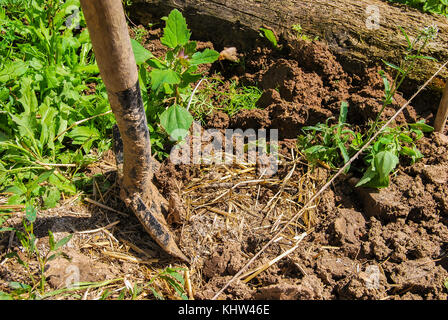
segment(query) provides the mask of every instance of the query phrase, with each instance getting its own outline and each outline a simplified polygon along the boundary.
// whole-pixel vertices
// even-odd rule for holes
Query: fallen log
[[[152,22],[167,14],[174,8],[181,10],[186,17],[195,38],[213,41],[216,46],[236,46],[241,52],[260,44],[259,27],[264,26],[270,27],[277,35],[286,39],[292,36],[292,26],[300,24],[304,34],[311,38],[317,37],[326,42],[346,70],[355,73],[362,68],[381,63],[381,59],[397,64],[403,56],[407,45],[406,39],[397,27],[402,26],[412,40],[425,26],[436,25],[440,33],[423,54],[436,58],[439,62],[421,60],[407,82],[408,90],[414,90],[432,75],[448,58],[448,19],[442,16],[427,14],[403,5],[377,0],[302,0],[207,0],[133,0],[133,5],[130,10],[132,17],[144,24]],[[442,91],[448,73],[446,69],[430,86],[431,90]]]

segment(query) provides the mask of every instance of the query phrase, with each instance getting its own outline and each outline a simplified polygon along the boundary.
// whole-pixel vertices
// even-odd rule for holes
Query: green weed
[[[303,33],[303,29],[300,24],[293,24],[291,28],[293,31],[296,38],[299,39],[306,41],[315,41],[319,40],[319,37],[317,36],[313,37],[315,38],[310,38],[310,37]]]
[[[265,38],[270,42],[274,49],[280,49],[277,38],[275,34],[272,30],[262,27],[259,28],[260,32],[260,36]]]
[[[175,268],[167,267],[156,275],[149,281],[148,285],[155,298],[160,300],[164,300],[163,295],[156,290],[152,285],[156,280],[162,280],[168,283],[169,286],[173,288],[176,294],[183,300],[189,300],[185,290],[185,280],[183,275],[181,272],[186,270],[182,268]]]
[[[58,1],[31,0],[33,1],[16,1],[14,6],[0,5],[0,36],[1,40],[0,57],[0,191],[14,194],[8,200],[9,204],[19,204],[28,202],[45,207],[51,207],[57,204],[62,194],[74,194],[77,190],[76,186],[79,179],[83,179],[82,168],[98,159],[99,155],[110,147],[109,133],[114,122],[113,116],[108,113],[109,109],[106,91],[98,76],[98,68],[95,62],[87,29],[82,29],[86,26],[81,12],[74,16],[74,8],[79,8],[79,0]],[[97,89],[91,94],[85,94],[88,89],[87,83]],[[70,17],[71,23],[67,22]]]
[[[37,245],[37,239],[34,233],[34,224],[37,215],[37,211],[35,207],[29,204],[25,208],[25,217],[22,222],[23,226],[23,230],[13,229],[18,239],[29,258],[37,258],[39,271],[37,275],[31,269],[29,263],[21,259],[17,252],[12,252],[6,255],[7,258],[12,258],[16,259],[18,263],[24,267],[30,280],[31,284],[27,284],[15,282],[10,282],[10,286],[13,291],[12,296],[19,296],[26,293],[29,299],[34,299],[43,295],[46,288],[46,279],[45,272],[47,264],[61,254],[60,249],[72,239],[72,235],[65,237],[57,242],[56,243],[52,232],[48,230],[49,238],[49,250],[43,254]]]
[[[315,126],[309,126],[302,129],[306,134],[298,137],[298,145],[309,161],[314,165],[323,164],[333,168],[338,168],[350,159],[352,152],[350,144],[357,137],[354,131],[352,131],[346,121],[348,110],[348,105],[346,102],[342,102],[337,125],[329,125],[329,121],[333,118],[329,118],[325,124],[318,124]]]

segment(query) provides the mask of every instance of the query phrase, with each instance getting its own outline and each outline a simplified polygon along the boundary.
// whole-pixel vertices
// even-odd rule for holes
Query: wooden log
[[[218,46],[235,46],[241,51],[255,46],[260,38],[258,28],[263,25],[271,28],[278,34],[286,38],[291,36],[291,27],[299,23],[304,33],[312,38],[317,37],[326,42],[346,70],[355,73],[361,68],[381,63],[381,59],[398,64],[408,43],[397,27],[402,25],[412,40],[425,26],[436,25],[440,31],[437,39],[428,46],[424,54],[437,58],[438,62],[424,60],[419,62],[408,83],[416,85],[411,90],[425,81],[448,59],[448,19],[442,16],[427,14],[400,4],[392,4],[386,1],[373,0],[261,0],[134,0],[130,11],[131,15],[142,23],[154,22],[174,8],[181,10],[186,17],[195,38],[213,41]],[[446,69],[431,85],[431,89],[442,91],[448,73]],[[376,12],[379,16],[377,29],[374,24]]]

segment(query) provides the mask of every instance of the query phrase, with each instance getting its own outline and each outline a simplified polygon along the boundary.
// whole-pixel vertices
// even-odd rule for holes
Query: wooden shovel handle
[[[87,22],[94,51],[102,78],[109,92],[115,93],[124,91],[134,86],[138,79],[138,73],[133,52],[131,46],[129,33],[121,0],[81,0],[82,9]]]
[[[82,9],[87,23],[93,48],[103,81],[106,87],[111,107],[116,118],[124,147],[124,158],[122,187],[130,194],[139,193],[144,199],[153,195],[145,195],[152,178],[151,161],[151,145],[145,112],[139,86],[137,68],[131,44],[125,16],[121,0],[81,0]]]
[[[444,89],[442,98],[439,107],[435,120],[434,125],[435,132],[443,132],[444,127],[446,123],[448,115],[448,82],[447,82]]]

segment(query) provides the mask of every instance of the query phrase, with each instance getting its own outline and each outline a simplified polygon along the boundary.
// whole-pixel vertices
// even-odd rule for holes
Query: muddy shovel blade
[[[178,247],[163,215],[164,209],[160,201],[154,199],[162,197],[154,185],[153,188],[153,196],[147,205],[138,195],[132,200],[131,207],[137,217],[145,229],[161,248],[170,255],[187,263],[190,263],[189,259],[186,257]]]
[[[131,200],[127,201],[135,214],[146,231],[157,244],[166,252],[172,256],[177,258],[185,262],[189,263],[188,259],[177,246],[173,236],[164,217],[164,215],[169,209],[168,203],[155,186],[151,182],[149,189],[149,206],[144,202],[139,195],[133,195]],[[123,154],[123,143],[117,124],[113,128],[113,150],[115,154],[119,176],[122,177],[122,171],[124,159]],[[153,174],[157,169],[157,164],[160,166],[155,159],[152,159],[152,166]]]

